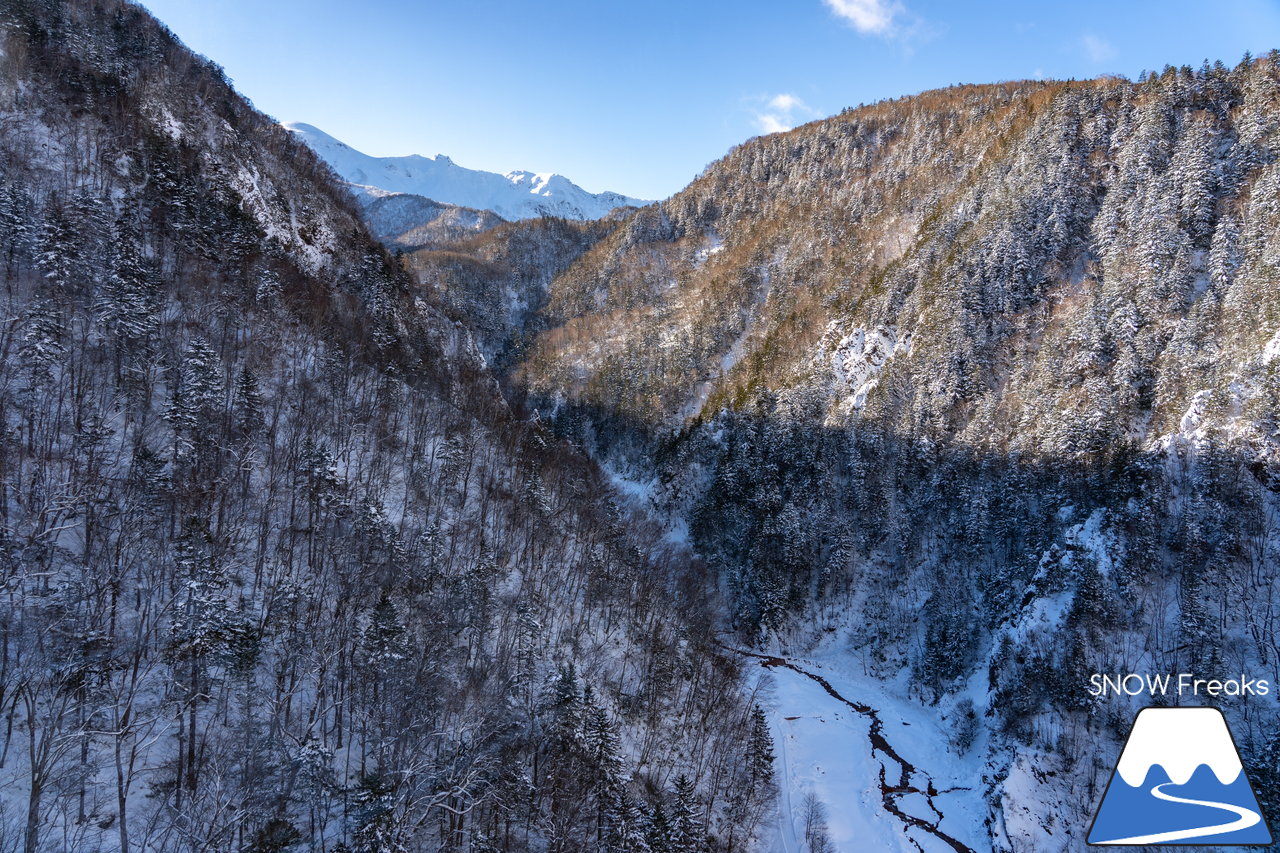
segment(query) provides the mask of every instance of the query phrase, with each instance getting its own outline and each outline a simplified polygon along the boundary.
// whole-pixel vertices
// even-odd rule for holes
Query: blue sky
[[[326,0],[143,0],[186,44],[222,65],[239,90],[276,119],[309,122],[370,155],[445,154],[471,169],[559,171],[591,191],[609,189],[649,199],[669,196],[739,141],[856,105],[955,83],[1031,78],[1084,78],[1112,72],[1135,78],[1141,70],[1220,59],[1233,66],[1246,50],[1261,53],[1280,46],[1280,0],[1031,3],[940,0],[676,0],[523,0],[392,0],[359,4]]]

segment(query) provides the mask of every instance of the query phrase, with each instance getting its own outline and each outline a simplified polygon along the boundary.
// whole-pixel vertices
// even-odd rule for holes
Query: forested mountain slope
[[[743,641],[796,652],[828,633],[846,636],[849,655],[958,723],[976,714],[986,732],[991,843],[996,849],[1076,850],[1136,701],[1089,697],[1090,672],[1193,672],[1204,678],[1248,674],[1280,681],[1280,238],[1280,61],[1275,54],[1233,67],[1170,68],[1142,79],[962,86],[869,106],[739,146],[678,195],[633,214],[557,276],[510,378],[558,427],[635,481],[654,483],[653,503],[717,570]],[[1239,699],[1223,703],[1272,817],[1279,799],[1275,704]]]
[[[444,303],[469,326],[486,358],[505,376],[512,365],[518,363],[537,332],[545,326],[545,311],[553,281],[590,249],[629,220],[630,211],[597,220],[583,221],[552,217],[502,225],[464,238],[440,241],[408,252],[404,261],[416,279],[438,290]]]
[[[698,566],[611,504],[594,464],[506,406],[467,329],[447,315],[437,292],[419,288],[368,233],[348,193],[307,148],[233,92],[217,67],[190,53],[139,7],[119,0],[3,0],[0,4],[0,667],[0,851],[745,850],[771,801],[766,752],[734,663],[712,652],[714,592]]]
[[[362,208],[363,217],[372,234],[395,251],[409,251],[432,248],[465,239],[501,224],[504,220],[492,212],[436,202],[422,196],[403,193],[360,194],[356,197]]]

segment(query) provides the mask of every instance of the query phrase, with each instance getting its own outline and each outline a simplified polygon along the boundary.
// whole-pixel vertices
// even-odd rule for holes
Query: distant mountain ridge
[[[491,211],[438,202],[423,196],[406,193],[389,193],[376,190],[362,194],[359,198],[366,223],[377,238],[392,249],[411,250],[429,248],[475,235],[507,221]]]
[[[433,158],[415,155],[396,157],[375,157],[362,153],[310,124],[286,121],[283,126],[304,141],[345,180],[359,188],[417,195],[448,204],[490,211],[508,220],[527,219],[547,215],[583,220],[601,218],[617,207],[648,205],[647,201],[612,192],[591,193],[559,174],[518,171],[501,174],[459,166],[442,153]]]

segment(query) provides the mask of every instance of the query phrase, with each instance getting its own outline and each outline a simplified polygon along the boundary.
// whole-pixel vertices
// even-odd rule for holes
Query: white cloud
[[[823,0],[824,5],[835,15],[861,34],[878,36],[898,43],[906,57],[912,55],[916,47],[937,37],[945,28],[940,24],[927,20],[906,7],[900,0]]]
[[[756,116],[756,124],[763,133],[769,134],[783,132],[790,130],[793,126],[777,115],[776,114],[760,114]]]
[[[771,109],[784,112],[788,112],[798,109],[796,108],[808,109],[806,105],[797,96],[787,93],[783,93],[775,96],[768,101],[768,105]]]
[[[755,110],[754,122],[758,129],[767,134],[789,131],[799,120],[818,116],[818,112],[803,102],[798,96],[788,93],[781,93],[773,96],[764,96],[754,99],[757,106]]]
[[[895,0],[822,0],[832,12],[849,23],[861,33],[877,35],[890,35],[894,30],[895,19],[905,11],[903,5]]]
[[[1081,37],[1080,43],[1089,59],[1095,63],[1103,63],[1115,58],[1117,54],[1115,47],[1108,41],[1092,34],[1086,34]]]

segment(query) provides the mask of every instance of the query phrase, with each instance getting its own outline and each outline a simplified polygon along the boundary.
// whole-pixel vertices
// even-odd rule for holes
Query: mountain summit
[[[645,206],[649,202],[612,192],[590,193],[559,174],[518,171],[501,174],[462,167],[443,154],[431,158],[418,155],[395,157],[374,157],[358,151],[312,125],[287,121],[283,126],[303,140],[345,180],[375,196],[391,193],[407,193],[454,205],[491,211],[508,220],[527,219],[547,215],[583,220],[600,218],[619,206]]]

